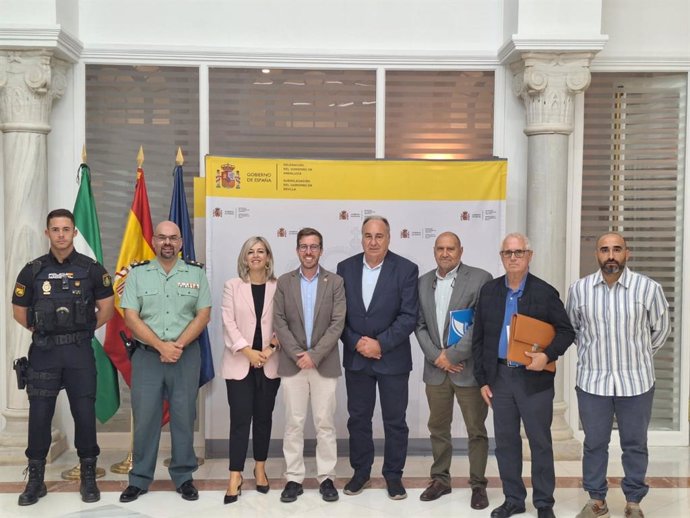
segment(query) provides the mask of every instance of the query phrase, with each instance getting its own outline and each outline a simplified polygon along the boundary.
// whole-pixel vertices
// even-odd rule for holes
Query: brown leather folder
[[[524,315],[518,314],[514,314],[511,319],[510,332],[510,336],[507,359],[527,366],[531,363],[531,359],[523,353],[527,352],[543,352],[551,343],[556,333],[554,326],[546,322]],[[544,370],[551,372],[555,372],[556,368],[556,361],[547,364]]]

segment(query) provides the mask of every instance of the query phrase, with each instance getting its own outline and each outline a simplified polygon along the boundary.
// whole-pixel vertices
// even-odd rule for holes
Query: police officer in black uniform
[[[75,445],[80,461],[81,480],[80,491],[83,502],[97,502],[101,497],[95,480],[96,460],[100,450],[97,443],[95,409],[96,387],[96,368],[91,343],[95,330],[112,317],[114,310],[114,299],[111,278],[102,265],[90,258],[75,251],[72,241],[77,234],[73,214],[65,209],[58,209],[48,213],[45,233],[50,241],[50,252],[27,264],[19,273],[12,298],[14,320],[32,332],[28,366],[25,373],[29,407],[28,446],[25,453],[28,459],[29,480],[18,500],[20,506],[35,504],[47,492],[44,480],[45,464],[51,441],[51,424],[59,391],[65,388],[75,423]]]

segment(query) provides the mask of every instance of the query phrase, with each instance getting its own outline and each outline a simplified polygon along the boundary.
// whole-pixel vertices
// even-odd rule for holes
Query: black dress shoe
[[[137,500],[139,496],[147,493],[148,491],[132,485],[129,485],[121,494],[119,499],[121,503],[126,503],[131,502]]]
[[[420,501],[432,501],[437,499],[444,495],[451,493],[451,487],[436,479],[434,479],[430,484],[424,491],[420,496]]]
[[[327,478],[320,484],[319,491],[322,496],[322,499],[327,502],[336,502],[339,498],[338,492],[334,485],[332,480]]]
[[[552,507],[541,507],[543,508],[538,508],[538,518],[555,518],[555,515]]]
[[[184,500],[193,501],[198,500],[199,497],[198,492],[194,485],[191,479],[184,482],[181,486],[177,488],[177,492],[181,494],[181,495]]]
[[[282,492],[280,498],[281,502],[288,503],[296,501],[298,496],[303,494],[303,488],[302,484],[293,481],[289,481]]]
[[[505,501],[502,505],[494,509],[491,513],[490,518],[507,518],[513,515],[518,514],[524,513],[526,509],[524,506],[519,506],[508,501]]]

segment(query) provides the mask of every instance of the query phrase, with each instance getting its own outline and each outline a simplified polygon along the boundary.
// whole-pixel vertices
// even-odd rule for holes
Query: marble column
[[[528,137],[527,202],[527,232],[535,253],[530,267],[536,274],[554,286],[565,300],[567,287],[565,283],[567,216],[567,184],[569,157],[569,137],[573,130],[574,96],[585,91],[589,85],[591,77],[589,67],[594,53],[538,53],[527,52],[522,54],[522,59],[512,64],[514,92],[523,100],[526,111],[526,124],[524,132]],[[559,459],[579,459],[581,455],[581,445],[573,436],[572,430],[565,419],[566,404],[563,399],[563,375],[561,369],[557,375],[552,431],[555,457]]]
[[[51,52],[43,50],[17,51],[0,50],[0,128],[3,140],[5,261],[4,268],[7,290],[5,300],[10,301],[17,273],[29,261],[47,252],[47,242],[44,233],[48,202],[47,137],[53,101],[63,95],[66,87],[66,74],[69,64],[52,56]],[[26,447],[28,422],[28,402],[26,391],[18,391],[11,366],[15,358],[27,355],[31,334],[13,320],[11,306],[8,301],[5,334],[5,364],[8,368],[3,380],[6,385],[7,403],[1,412],[5,420],[5,427],[0,434],[0,464],[25,463],[24,451]],[[53,428],[49,461],[55,458],[67,448],[64,434]]]

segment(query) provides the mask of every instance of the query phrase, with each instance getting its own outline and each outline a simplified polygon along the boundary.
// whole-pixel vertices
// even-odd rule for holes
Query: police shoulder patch
[[[26,291],[26,287],[22,284],[17,282],[15,286],[15,288],[14,292],[16,296],[20,298],[24,296]]]
[[[112,285],[112,280],[111,276],[107,273],[104,273],[102,277],[102,282],[104,287],[108,287]]]
[[[194,260],[188,259],[186,259],[184,260],[186,264],[200,268],[203,268],[204,264],[200,262],[198,262]]]

